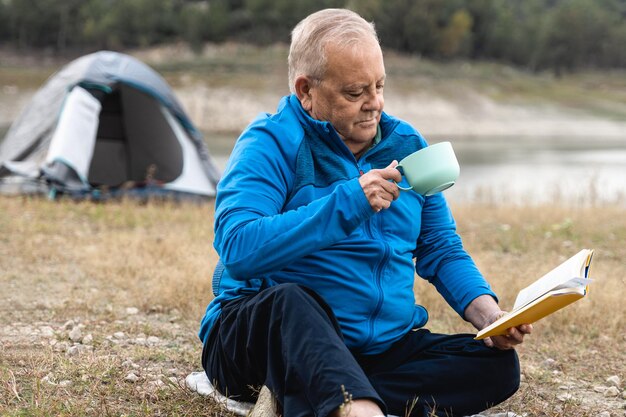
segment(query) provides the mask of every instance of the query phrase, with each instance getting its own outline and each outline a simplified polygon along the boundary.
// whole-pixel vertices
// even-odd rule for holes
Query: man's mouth
[[[358,121],[357,124],[366,127],[370,126],[368,125],[376,124],[376,119],[374,118],[370,119],[364,120],[361,121]]]

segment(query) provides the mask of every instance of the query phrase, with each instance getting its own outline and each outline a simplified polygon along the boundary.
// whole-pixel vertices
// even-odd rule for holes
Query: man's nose
[[[384,102],[382,92],[374,91],[369,93],[366,100],[361,108],[365,111],[380,111]]]

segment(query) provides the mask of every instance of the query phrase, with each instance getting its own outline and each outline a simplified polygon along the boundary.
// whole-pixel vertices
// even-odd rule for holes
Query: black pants
[[[425,330],[412,331],[385,352],[377,355],[355,355],[345,346],[336,319],[327,304],[312,290],[293,284],[284,284],[266,289],[257,294],[223,304],[220,318],[210,333],[204,348],[202,362],[208,377],[224,395],[240,401],[255,402],[255,389],[266,384],[282,407],[285,417],[326,416],[342,404],[345,391],[355,399],[368,398],[376,402],[389,414],[404,415],[409,408],[412,416],[427,416],[434,409],[440,416],[460,416],[474,414],[501,402],[511,396],[519,387],[519,363],[515,352],[487,348],[482,342],[473,340],[472,335],[437,335]]]

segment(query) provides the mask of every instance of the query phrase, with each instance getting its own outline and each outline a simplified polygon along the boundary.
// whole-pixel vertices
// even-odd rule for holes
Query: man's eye
[[[384,88],[384,84],[380,84],[376,86],[377,90],[382,90]]]
[[[348,95],[353,98],[359,98],[362,94],[362,92],[348,92]]]

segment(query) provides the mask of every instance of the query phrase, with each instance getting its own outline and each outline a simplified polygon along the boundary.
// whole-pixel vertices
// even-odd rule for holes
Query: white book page
[[[544,294],[556,288],[564,288],[573,279],[586,278],[585,273],[585,269],[591,250],[584,249],[552,270],[529,286],[520,291],[516,299],[513,310],[517,310],[527,304],[540,297]],[[575,286],[582,285],[577,283]]]

